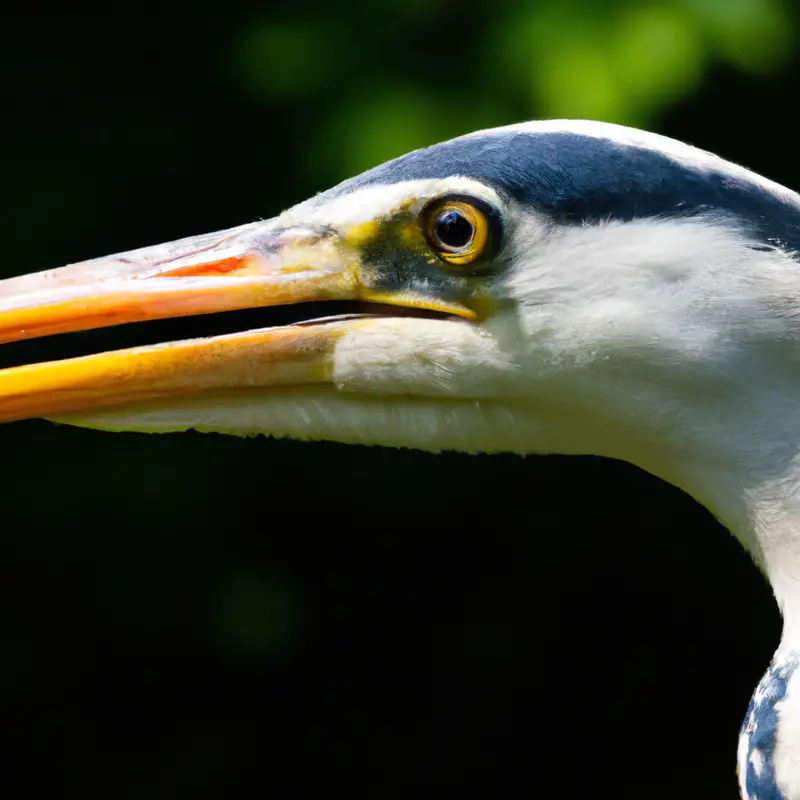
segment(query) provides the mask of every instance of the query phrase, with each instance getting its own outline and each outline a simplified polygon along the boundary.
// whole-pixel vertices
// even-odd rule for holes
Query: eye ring
[[[498,222],[496,211],[486,202],[475,198],[451,196],[436,200],[425,209],[423,226],[427,242],[431,248],[443,262],[456,266],[472,265],[496,246]]]

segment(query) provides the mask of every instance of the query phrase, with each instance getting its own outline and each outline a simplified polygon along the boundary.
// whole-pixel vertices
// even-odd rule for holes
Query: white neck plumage
[[[784,625],[780,645],[754,693],[742,726],[737,756],[740,790],[745,800],[800,800],[800,608],[800,465],[796,454],[797,440],[783,428],[794,415],[786,417],[776,413],[772,420],[759,414],[756,407],[741,431],[741,442],[753,442],[755,435],[776,445],[769,456],[762,450],[757,460],[751,448],[744,447],[696,460],[683,474],[684,488],[711,508],[749,551],[769,579],[782,615]],[[768,434],[777,417],[781,420],[781,430]],[[710,473],[708,461],[716,465],[716,474]]]
[[[769,578],[784,619],[783,642],[756,693],[742,735],[738,762],[742,791],[746,800],[800,800],[800,649],[800,415],[797,362],[800,351],[800,270],[795,255],[748,240],[747,232],[720,221],[675,219],[561,230],[530,247],[531,264],[519,277],[520,294],[529,299],[528,320],[539,352],[556,353],[539,372],[531,393],[540,404],[552,384],[552,397],[580,404],[555,446],[544,449],[601,454],[630,461],[686,491],[715,514],[735,534]],[[557,430],[549,419],[540,426],[543,431]]]

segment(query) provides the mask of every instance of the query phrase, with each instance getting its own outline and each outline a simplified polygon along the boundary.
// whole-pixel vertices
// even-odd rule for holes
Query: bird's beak
[[[468,308],[433,298],[399,294],[380,294],[369,288],[358,250],[345,236],[294,229],[273,232],[266,223],[254,225],[0,281],[0,343],[143,321],[313,301],[340,300],[382,304],[381,308],[401,314],[401,307],[429,310],[470,318],[475,316]],[[341,338],[360,326],[375,322],[369,314],[354,314],[199,339],[183,340],[56,361],[29,364],[0,370],[0,422],[124,405],[222,389],[322,383],[331,381],[334,349]]]

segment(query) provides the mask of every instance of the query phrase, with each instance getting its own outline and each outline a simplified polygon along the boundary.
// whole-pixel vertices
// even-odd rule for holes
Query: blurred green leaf
[[[679,0],[681,4],[694,16],[696,26],[707,39],[711,51],[743,70],[754,73],[770,72],[785,62],[797,40],[797,33],[784,5],[778,0]]]
[[[678,7],[647,4],[626,9],[617,20],[613,36],[611,53],[617,78],[624,89],[626,101],[650,112],[658,109],[666,103],[694,90],[699,84],[705,64],[705,56],[701,39],[689,16]]]
[[[252,92],[269,98],[302,96],[312,92],[331,78],[331,70],[335,68],[337,58],[335,43],[325,31],[310,24],[281,24],[271,21],[245,30],[233,49],[234,67],[243,84]]]
[[[446,122],[436,112],[435,101],[425,92],[394,88],[387,91],[376,91],[349,98],[324,130],[320,131],[316,148],[319,160],[327,160],[334,152],[337,170],[341,170],[337,178],[344,178],[362,171],[389,159],[447,137]],[[316,170],[317,166],[312,163],[311,168]]]
[[[532,66],[532,90],[543,117],[560,117],[596,118],[612,121],[625,122],[628,111],[622,85],[615,74],[607,53],[596,43],[600,37],[593,35],[582,35],[576,32],[557,47],[541,52]]]

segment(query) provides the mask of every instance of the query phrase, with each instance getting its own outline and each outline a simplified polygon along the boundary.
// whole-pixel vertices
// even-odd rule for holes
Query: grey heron
[[[273,219],[0,282],[0,341],[7,342],[127,323],[287,304],[297,312],[294,323],[20,366],[0,371],[0,422],[38,416],[106,430],[167,432],[193,429],[239,435],[262,434],[441,451],[591,454],[626,460],[678,486],[711,510],[737,536],[770,581],[784,620],[782,641],[748,708],[738,743],[740,793],[748,800],[800,799],[800,415],[795,396],[800,343],[800,195],[721,158],[665,137],[623,127],[588,121],[546,121],[481,131],[404,155],[292,207]],[[315,317],[307,303],[326,302],[331,314]]]

